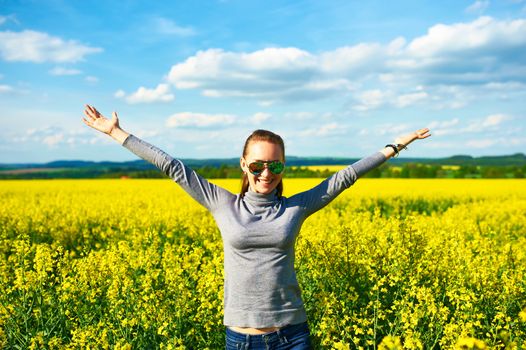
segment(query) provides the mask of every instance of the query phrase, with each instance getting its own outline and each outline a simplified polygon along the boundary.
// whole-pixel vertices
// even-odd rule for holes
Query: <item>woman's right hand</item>
[[[111,134],[113,130],[120,129],[119,122],[116,111],[112,113],[112,118],[111,120],[107,118],[102,115],[92,106],[86,105],[84,112],[87,118],[82,118],[85,124],[97,130],[109,135]]]

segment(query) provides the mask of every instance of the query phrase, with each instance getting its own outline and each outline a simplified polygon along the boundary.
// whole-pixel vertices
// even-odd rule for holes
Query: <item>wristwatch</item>
[[[406,146],[402,144],[388,144],[384,146],[386,147],[390,147],[394,150],[395,154],[394,157],[397,157],[399,155],[399,151],[402,149],[403,149],[407,150],[407,146]]]

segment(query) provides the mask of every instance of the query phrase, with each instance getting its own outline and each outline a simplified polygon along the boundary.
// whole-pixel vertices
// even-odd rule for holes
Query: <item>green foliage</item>
[[[482,166],[472,165],[462,165],[454,167],[420,163],[404,163],[400,165],[394,165],[388,162],[362,176],[369,178],[525,178],[526,172],[526,165],[510,165],[506,166],[496,165],[486,165]],[[135,178],[167,178],[165,174],[156,169],[149,169],[141,170],[131,167],[107,167],[95,168],[89,167],[87,168],[64,168],[37,170],[24,172],[6,171],[0,173],[0,180],[5,179],[65,179],[70,178],[74,179],[95,178],[120,178],[124,177]],[[240,179],[242,174],[240,167],[224,164],[218,167],[209,165],[194,168],[198,174],[208,179],[231,178]],[[290,166],[285,168],[285,177],[290,178],[327,178],[336,172],[328,169],[320,170],[311,169],[307,166]]]

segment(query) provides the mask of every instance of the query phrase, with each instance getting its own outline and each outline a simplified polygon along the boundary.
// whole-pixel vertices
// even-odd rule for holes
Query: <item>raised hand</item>
[[[428,137],[431,136],[429,128],[422,128],[412,133],[399,137],[395,139],[395,143],[404,145],[405,146],[417,139],[423,139]]]
[[[111,120],[107,118],[102,115],[92,106],[86,105],[84,112],[87,118],[82,118],[83,122],[87,125],[97,130],[110,135],[114,129],[119,129],[119,122],[116,111],[112,113],[112,118]]]

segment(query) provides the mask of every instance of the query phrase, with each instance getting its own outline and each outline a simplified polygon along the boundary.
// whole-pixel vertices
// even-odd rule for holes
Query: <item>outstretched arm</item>
[[[302,192],[290,198],[299,205],[305,208],[306,216],[310,215],[327,205],[343,191],[351,186],[360,177],[366,173],[382,164],[399,151],[415,140],[430,137],[429,128],[423,128],[409,134],[396,138],[395,143],[396,152],[392,147],[386,147],[381,150],[361,159],[336,173],[308,191]]]
[[[112,118],[111,120],[107,118],[102,115],[92,106],[86,104],[84,112],[86,118],[82,118],[83,122],[87,125],[93,128],[110,136],[122,145],[127,137],[129,136],[129,133],[120,128],[119,121],[116,111],[112,113]]]
[[[418,139],[423,139],[431,136],[429,128],[422,128],[412,133],[399,137],[395,139],[395,145],[397,146],[397,150],[400,151],[412,142]],[[379,151],[382,152],[386,157],[388,159],[396,154],[395,150],[391,147],[386,147]]]
[[[211,183],[181,162],[155,146],[134,136],[122,130],[119,125],[117,114],[114,112],[111,120],[103,116],[92,106],[86,105],[85,114],[87,118],[83,118],[84,123],[95,129],[111,136],[123,146],[141,158],[151,163],[176,182],[192,197],[198,202],[208,209],[213,210],[226,200],[231,200],[235,196],[226,190],[218,186]]]

